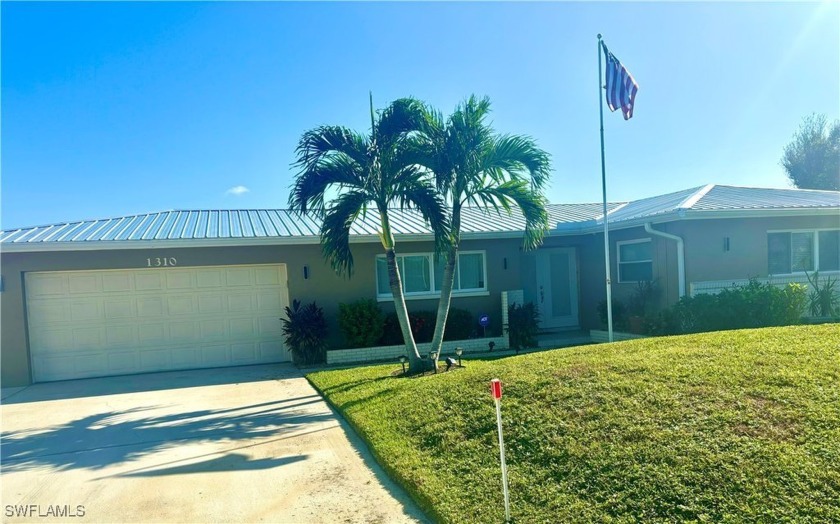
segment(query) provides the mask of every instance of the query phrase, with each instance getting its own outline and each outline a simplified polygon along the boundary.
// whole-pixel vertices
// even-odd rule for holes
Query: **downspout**
[[[653,229],[650,223],[645,223],[644,228],[647,233],[676,241],[677,252],[678,282],[679,295],[682,299],[686,294],[685,275],[684,241],[682,237]]]

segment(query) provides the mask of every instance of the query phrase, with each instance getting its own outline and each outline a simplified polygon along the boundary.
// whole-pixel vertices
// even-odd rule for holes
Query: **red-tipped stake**
[[[502,426],[500,403],[502,395],[502,385],[500,379],[491,379],[491,392],[495,402],[499,441],[500,455],[505,511],[505,522],[510,522],[510,510],[508,482]]]

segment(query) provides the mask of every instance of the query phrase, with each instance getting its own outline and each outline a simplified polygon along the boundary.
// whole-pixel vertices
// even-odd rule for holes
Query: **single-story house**
[[[352,239],[355,268],[352,278],[338,277],[323,260],[319,244],[318,222],[280,209],[172,211],[8,230],[0,232],[2,386],[19,386],[37,382],[187,368],[216,367],[290,360],[281,335],[283,308],[293,299],[318,302],[330,320],[332,346],[342,347],[337,321],[338,305],[366,297],[378,299],[385,311],[392,307],[374,212],[354,225]],[[753,277],[777,276],[803,282],[805,271],[840,272],[840,192],[790,189],[767,189],[711,185],[608,206],[613,293],[618,300],[629,295],[641,281],[657,281],[663,303],[673,303],[682,295]],[[605,298],[603,216],[601,203],[549,205],[551,231],[539,250],[522,251],[522,216],[502,216],[477,208],[465,208],[458,278],[452,306],[491,315],[491,330],[500,331],[500,299],[502,291],[522,290],[525,300],[538,304],[543,329],[586,329],[600,326],[596,305]],[[416,213],[394,211],[393,220],[409,309],[436,308],[441,265],[434,260],[430,231]]]

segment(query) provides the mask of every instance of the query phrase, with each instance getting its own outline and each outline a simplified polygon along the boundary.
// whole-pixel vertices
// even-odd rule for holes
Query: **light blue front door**
[[[573,327],[579,325],[578,304],[578,287],[575,248],[546,248],[537,250],[536,257],[537,290],[536,303],[540,313],[541,328],[552,328]]]

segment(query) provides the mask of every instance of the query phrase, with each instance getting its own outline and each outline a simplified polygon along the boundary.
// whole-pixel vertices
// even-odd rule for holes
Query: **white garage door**
[[[280,318],[288,301],[285,265],[254,265],[95,271],[35,272],[26,274],[26,293],[30,350],[34,382],[168,370],[239,365],[288,361],[290,356],[283,343]]]

